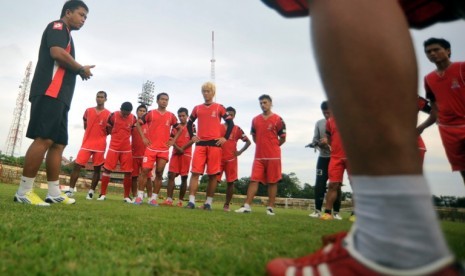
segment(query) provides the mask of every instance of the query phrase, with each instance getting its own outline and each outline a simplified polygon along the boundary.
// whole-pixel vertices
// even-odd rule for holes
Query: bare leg
[[[225,205],[229,205],[231,202],[233,196],[234,190],[234,182],[229,182],[227,183],[226,198]]]
[[[24,165],[23,170],[23,176],[27,177],[32,178],[36,177],[38,171],[41,165],[43,160],[46,153],[52,145],[53,141],[48,139],[36,138],[30,146],[27,151],[25,157]]]
[[[150,170],[151,169],[146,168],[142,168],[138,178],[138,189],[139,191],[143,191],[146,189],[147,181],[147,176]],[[147,196],[150,197],[152,196],[152,185],[148,185],[150,186],[147,186]]]
[[[155,177],[154,186],[154,192],[155,194],[159,194],[162,184],[164,168],[165,168],[167,161],[167,160],[159,158],[157,158],[156,163]]]
[[[198,188],[199,174],[197,173],[192,173],[189,184],[189,195],[191,196],[195,196]]]
[[[70,190],[75,188],[77,180],[78,180],[80,171],[81,171],[82,166],[76,163],[74,163],[73,170],[70,176]]]
[[[96,188],[100,179],[100,174],[102,165],[98,166],[94,166],[94,171],[90,189],[94,190],[94,192]]]
[[[277,183],[268,183],[268,195],[269,199],[268,206],[269,207],[273,208],[275,204],[275,201],[277,193]]]
[[[206,193],[207,197],[214,197],[215,191],[216,191],[217,183],[217,175],[209,175],[209,182],[207,187],[207,191]]]
[[[325,210],[332,210],[333,208],[333,206],[338,197],[338,191],[340,190],[341,184],[342,183],[336,182],[330,182],[328,185],[328,190],[326,194],[326,197]]]
[[[62,153],[66,145],[62,145],[54,143],[55,144],[52,144],[47,153],[46,160],[46,164],[47,180],[50,181],[55,181],[59,179],[59,174],[61,170]]]
[[[256,181],[251,181],[249,184],[247,192],[247,196],[245,202],[245,204],[251,204],[256,194],[258,189],[258,184],[260,184]]]
[[[185,192],[186,194],[187,184],[187,180],[188,176],[187,175],[185,176],[181,176],[181,185],[179,193],[179,200],[184,200]]]
[[[170,172],[168,172],[168,176],[167,193],[167,197],[172,198],[173,198],[174,189],[175,185],[175,181],[176,173]]]

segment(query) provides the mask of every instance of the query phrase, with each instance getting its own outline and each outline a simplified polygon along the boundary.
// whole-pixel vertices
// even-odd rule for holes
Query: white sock
[[[378,177],[360,176],[353,176],[352,180],[354,192],[356,221],[355,226],[354,244],[357,251],[366,258],[386,267],[401,269],[412,269],[427,265],[439,260],[452,257],[450,253],[444,239],[432,202],[432,197],[425,179],[422,175],[404,175],[400,176],[382,176]]]
[[[189,195],[189,202],[193,203],[194,205],[195,203],[195,196],[193,195]]]
[[[144,191],[138,190],[137,194],[137,198],[138,197],[142,199],[144,198]]]
[[[244,204],[244,208],[249,209],[251,209],[250,205],[246,203]]]
[[[213,200],[213,197],[207,197],[207,198],[205,203],[211,205]]]
[[[94,194],[95,191],[93,189],[89,189],[88,193],[90,194]]]
[[[55,181],[48,181],[48,195],[52,196],[53,197],[57,197],[61,195],[61,192],[59,186],[59,181],[57,180]]]
[[[153,193],[151,199],[153,200],[157,200],[158,198],[158,194]]]
[[[20,196],[24,196],[25,194],[33,189],[33,186],[35,178],[31,178],[23,176],[22,175],[20,182],[17,193]]]
[[[169,201],[173,201],[174,200],[170,197],[167,197],[168,202]]]

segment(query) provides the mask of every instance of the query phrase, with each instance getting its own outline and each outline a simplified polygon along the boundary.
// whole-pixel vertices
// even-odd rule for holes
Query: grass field
[[[263,275],[266,262],[277,256],[286,256],[295,257],[308,254],[321,246],[320,239],[322,235],[348,230],[351,224],[347,219],[340,221],[322,221],[308,217],[308,210],[276,209],[276,216],[266,216],[264,207],[253,206],[253,212],[249,214],[226,213],[222,209],[222,202],[215,202],[213,211],[191,210],[175,207],[153,207],[146,204],[138,206],[123,203],[120,196],[110,195],[105,202],[85,200],[85,193],[76,193],[77,204],[71,206],[55,205],[48,207],[37,207],[18,204],[11,201],[16,190],[16,185],[0,184],[0,275]],[[451,248],[460,259],[465,259],[465,223],[442,222],[442,225]],[[35,189],[42,198],[47,191]],[[346,219],[349,214],[342,214]],[[234,205],[233,210],[240,206]]]

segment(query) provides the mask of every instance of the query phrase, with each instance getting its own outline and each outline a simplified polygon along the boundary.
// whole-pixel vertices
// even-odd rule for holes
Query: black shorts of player
[[[67,128],[68,122],[68,113],[69,109],[66,104],[54,98],[46,96],[37,96],[30,99],[31,105],[30,119],[26,135],[26,137],[33,139],[40,138],[52,140],[55,144],[67,145],[68,141],[68,132]]]

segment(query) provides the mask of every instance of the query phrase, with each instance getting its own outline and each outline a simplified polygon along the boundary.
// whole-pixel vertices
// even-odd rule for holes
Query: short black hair
[[[270,101],[271,103],[272,101],[272,99],[268,94],[265,94],[261,95],[259,98],[258,97],[259,101],[266,99]]]
[[[232,107],[230,106],[226,108],[226,111],[230,112],[231,111],[235,113],[236,114],[237,113],[236,110]]]
[[[121,106],[121,110],[131,112],[133,108],[132,104],[129,102],[124,102]]]
[[[329,107],[328,102],[329,101],[323,101],[320,106],[321,110],[326,111],[324,110],[328,110]]]
[[[185,115],[189,115],[188,109],[184,107],[180,107],[182,108],[179,108],[177,112],[178,114],[184,112],[187,114]]]
[[[105,100],[107,97],[107,93],[106,92],[102,90],[103,91],[98,91],[97,94],[104,94]]]
[[[169,96],[166,92],[162,92],[158,94],[156,98],[158,102],[158,100],[162,97],[160,96],[167,96],[169,100]]]
[[[138,106],[136,110],[136,112],[140,110],[138,109],[144,108],[147,112],[147,106],[144,104],[142,104]]]
[[[426,48],[426,47],[431,45],[436,44],[440,45],[442,48],[451,50],[451,46],[450,42],[442,38],[435,38],[433,37],[428,39],[423,43],[425,50]],[[450,59],[450,55],[449,53],[449,57]]]
[[[83,1],[79,0],[68,0],[70,1],[66,1],[62,9],[60,18],[63,18],[65,15],[67,10],[73,11],[81,7],[82,7],[88,12],[89,12],[89,8],[88,7]]]

